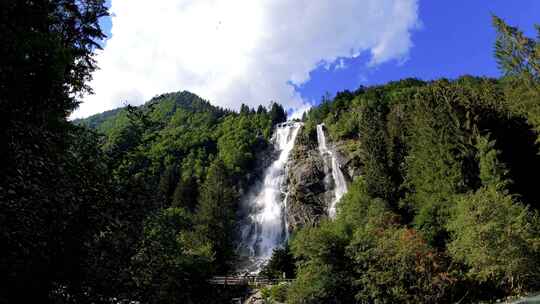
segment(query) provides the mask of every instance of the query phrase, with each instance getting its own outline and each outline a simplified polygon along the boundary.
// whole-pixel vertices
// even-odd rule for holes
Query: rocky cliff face
[[[288,180],[289,196],[287,202],[288,213],[287,218],[290,230],[294,230],[300,227],[307,226],[313,226],[322,218],[327,216],[327,202],[326,198],[328,194],[325,188],[324,180],[325,176],[322,158],[319,156],[316,139],[311,138],[303,128],[299,134],[294,148],[289,159]]]
[[[304,226],[312,226],[316,224],[323,218],[328,216],[328,208],[333,196],[333,185],[329,185],[325,178],[325,170],[323,160],[319,152],[317,138],[315,134],[311,134],[303,128],[298,135],[295,145],[289,160],[288,182],[289,196],[287,201],[288,213],[287,218],[290,230],[294,230]],[[358,151],[358,141],[347,141],[337,142],[333,146],[345,178],[349,183],[356,177],[360,175],[362,165]]]

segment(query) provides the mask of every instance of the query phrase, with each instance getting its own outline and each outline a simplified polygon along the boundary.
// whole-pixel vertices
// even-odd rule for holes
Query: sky
[[[108,37],[96,58],[100,69],[94,73],[91,84],[96,94],[84,97],[82,105],[72,114],[73,118],[84,117],[127,104],[138,105],[161,93],[188,90],[219,106],[236,109],[243,103],[253,107],[273,101],[279,102],[292,112],[299,113],[320,101],[322,96],[347,89],[354,90],[361,85],[368,86],[409,77],[429,80],[443,77],[454,78],[464,74],[495,77],[500,75],[493,57],[494,30],[491,25],[491,14],[497,15],[513,26],[517,26],[535,38],[534,23],[540,23],[540,0],[463,0],[445,1],[423,0],[256,0],[158,0],[154,1],[134,0],[108,0],[111,16],[102,20],[102,26]]]

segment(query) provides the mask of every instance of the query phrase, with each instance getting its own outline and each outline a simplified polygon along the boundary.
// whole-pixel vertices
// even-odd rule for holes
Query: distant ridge
[[[180,109],[184,111],[193,113],[202,112],[208,112],[213,114],[214,116],[219,117],[232,112],[223,108],[214,106],[208,101],[203,99],[197,95],[188,91],[180,91],[178,92],[165,93],[154,97],[142,105],[136,107],[146,111],[151,111],[153,118],[162,121],[167,121]],[[73,120],[73,124],[82,125],[107,134],[109,130],[127,124],[127,117],[126,113],[127,106],[123,106],[115,109],[92,115],[86,118]]]

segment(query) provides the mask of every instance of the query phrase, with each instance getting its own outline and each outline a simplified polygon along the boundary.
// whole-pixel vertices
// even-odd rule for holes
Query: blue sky
[[[409,77],[414,77],[426,80],[441,78],[455,78],[465,74],[480,76],[498,77],[500,75],[493,54],[493,47],[495,32],[491,24],[491,15],[494,14],[502,18],[508,23],[523,30],[531,37],[535,37],[534,24],[540,22],[540,1],[536,0],[455,0],[451,1],[421,0],[419,4],[419,14],[422,24],[421,28],[413,32],[412,37],[413,46],[406,62],[400,65],[396,61],[388,62],[374,68],[367,67],[368,54],[352,59],[344,59],[347,69],[329,70],[322,66],[311,72],[311,80],[298,89],[304,98],[318,101],[327,91],[331,94],[346,89],[353,90],[360,85],[374,85]]]
[[[540,0],[460,0],[448,1],[426,0],[319,0],[305,6],[303,1],[277,0],[210,0],[161,0],[153,2],[109,0],[108,4],[114,17],[102,20],[102,27],[111,39],[104,42],[104,49],[97,57],[99,68],[90,84],[97,93],[86,98],[73,117],[82,117],[120,106],[125,103],[140,104],[163,92],[189,90],[218,105],[235,109],[243,102],[253,107],[274,100],[293,110],[303,109],[319,102],[323,95],[347,89],[353,90],[362,85],[374,85],[409,77],[431,80],[442,77],[455,78],[464,74],[497,77],[499,73],[493,55],[495,32],[491,24],[491,14],[495,14],[534,37],[534,23],[540,23]]]

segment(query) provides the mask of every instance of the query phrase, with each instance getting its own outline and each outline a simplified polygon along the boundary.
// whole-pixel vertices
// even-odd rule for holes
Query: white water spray
[[[347,192],[347,185],[343,174],[341,170],[336,156],[331,149],[329,149],[327,145],[325,133],[323,128],[324,124],[318,124],[316,130],[317,128],[317,134],[318,146],[320,154],[323,159],[325,166],[325,171],[326,173],[331,166],[331,173],[334,184],[333,190],[334,194],[328,208],[329,217],[334,218],[336,214],[336,205],[344,194]],[[329,167],[328,163],[330,159],[330,165]]]
[[[277,126],[272,137],[274,148],[279,153],[278,157],[265,172],[263,182],[260,188],[252,193],[244,203],[247,215],[246,221],[241,230],[241,238],[239,250],[240,256],[244,258],[240,266],[243,271],[256,272],[270,259],[274,249],[284,244],[288,237],[288,227],[286,217],[286,204],[288,194],[286,182],[287,166],[289,155],[293,148],[297,134],[303,124],[295,122],[287,122]]]

